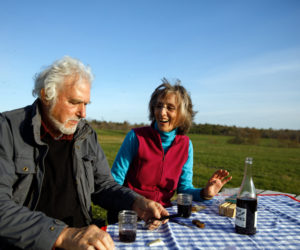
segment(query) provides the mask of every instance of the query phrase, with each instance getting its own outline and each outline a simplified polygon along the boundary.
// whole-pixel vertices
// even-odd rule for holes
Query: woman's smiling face
[[[165,132],[169,132],[173,130],[177,127],[177,119],[178,107],[176,97],[176,95],[172,93],[169,94],[168,94],[163,98],[158,98],[156,105],[154,109],[154,113],[155,117],[159,130]]]

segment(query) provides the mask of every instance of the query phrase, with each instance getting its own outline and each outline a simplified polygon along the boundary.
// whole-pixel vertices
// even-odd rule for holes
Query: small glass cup
[[[178,214],[179,214],[183,217],[187,218],[190,217],[192,208],[192,195],[183,193],[181,193],[177,195],[177,202]]]
[[[121,242],[125,242],[129,243],[130,242],[134,242],[136,238],[137,222],[137,215],[135,211],[129,210],[123,210],[118,213],[119,232],[119,238]]]

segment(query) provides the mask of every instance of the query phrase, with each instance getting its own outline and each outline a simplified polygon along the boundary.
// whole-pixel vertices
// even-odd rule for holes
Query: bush
[[[253,129],[247,128],[243,129],[236,129],[234,138],[229,140],[228,139],[228,143],[233,144],[243,144],[254,145],[258,145],[260,141],[260,134],[259,130],[252,128]]]

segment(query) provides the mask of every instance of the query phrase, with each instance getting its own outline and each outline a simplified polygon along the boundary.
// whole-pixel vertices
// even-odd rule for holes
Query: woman
[[[175,192],[180,193],[188,193],[193,195],[193,200],[198,201],[210,199],[219,192],[219,191],[231,178],[226,170],[217,170],[209,180],[205,188],[194,188],[192,183],[193,173],[193,146],[191,140],[185,135],[190,129],[195,112],[193,110],[191,99],[185,88],[181,86],[179,80],[173,86],[164,78],[162,84],[156,88],[151,97],[149,106],[151,126],[133,129],[127,135],[117,155],[112,168],[112,175],[119,184],[127,186],[133,190],[149,199],[155,200],[166,207],[171,206],[171,199]]]

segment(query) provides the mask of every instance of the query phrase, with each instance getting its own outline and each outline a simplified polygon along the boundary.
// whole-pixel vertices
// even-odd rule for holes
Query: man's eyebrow
[[[85,100],[77,99],[71,99],[70,102],[79,103],[91,104],[91,101],[87,102],[83,101]]]

